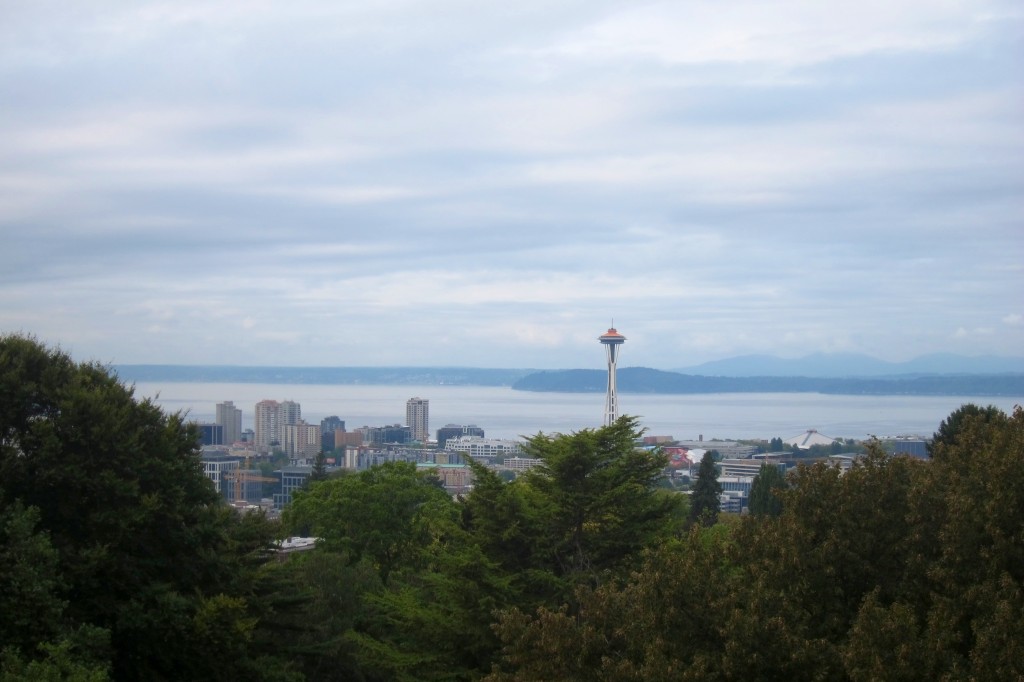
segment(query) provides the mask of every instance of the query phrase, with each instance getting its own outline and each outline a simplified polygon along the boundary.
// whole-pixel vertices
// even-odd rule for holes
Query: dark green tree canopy
[[[776,464],[765,462],[761,467],[753,482],[749,498],[748,507],[750,513],[755,516],[779,516],[782,511],[782,500],[779,492],[787,486],[784,475]]]
[[[690,521],[710,526],[716,522],[720,509],[720,497],[722,488],[718,480],[713,451],[707,451],[702,458],[698,474],[699,478],[694,486],[690,501]]]
[[[930,455],[934,458],[941,458],[958,443],[971,425],[1005,423],[1007,417],[1005,413],[997,407],[992,405],[981,407],[971,402],[963,405],[948,416],[940,425],[928,447]]]
[[[49,631],[58,649],[82,632],[107,633],[112,674],[119,679],[161,679],[189,673],[198,677],[216,676],[202,666],[215,660],[205,652],[210,642],[199,635],[198,619],[242,617],[232,603],[206,600],[231,589],[238,577],[230,537],[234,520],[203,473],[196,448],[196,434],[178,414],[167,416],[148,399],[139,401],[108,369],[93,363],[76,363],[67,355],[23,336],[0,337],[0,516],[6,553],[18,545],[35,557],[33,587],[41,592],[34,597],[14,591],[15,604],[3,617],[28,633]],[[35,656],[7,632],[4,643],[18,645],[22,655]],[[61,632],[53,632],[54,614],[59,605]],[[15,561],[18,572],[28,568]]]
[[[532,470],[522,483],[539,493],[547,510],[545,533],[550,543],[549,548],[561,574],[590,574],[615,565],[665,530],[680,502],[676,495],[659,490],[656,482],[663,476],[668,459],[661,451],[648,451],[636,445],[643,432],[636,417],[622,416],[612,425],[566,435],[548,436],[540,434],[529,439],[526,448],[528,454],[541,460],[543,465]]]

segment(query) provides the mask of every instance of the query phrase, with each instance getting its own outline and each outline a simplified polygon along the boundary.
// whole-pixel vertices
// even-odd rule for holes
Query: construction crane
[[[234,503],[237,504],[243,500],[243,495],[244,485],[250,482],[277,483],[280,481],[276,478],[263,476],[252,472],[249,467],[250,461],[248,455],[245,460],[245,468],[234,471],[224,472],[223,477],[234,480]]]

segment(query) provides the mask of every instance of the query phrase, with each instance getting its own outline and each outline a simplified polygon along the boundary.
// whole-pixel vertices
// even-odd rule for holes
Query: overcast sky
[[[447,365],[493,367],[601,367],[604,355],[596,339],[613,323],[628,338],[619,365],[671,368],[747,353],[861,352],[892,361],[934,352],[1022,356],[1024,326],[1024,8],[1019,1],[881,0],[608,2],[597,0],[278,2],[0,0],[0,332],[30,333],[83,359],[114,363],[305,365]]]

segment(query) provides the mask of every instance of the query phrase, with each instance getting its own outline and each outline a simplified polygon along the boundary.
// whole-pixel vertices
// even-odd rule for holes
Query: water
[[[137,382],[135,396],[152,398],[167,411],[183,411],[197,421],[215,421],[215,403],[230,400],[243,411],[243,428],[252,428],[254,404],[262,399],[293,400],[301,404],[303,419],[315,424],[328,415],[338,415],[349,428],[405,423],[405,402],[412,397],[428,398],[430,431],[449,423],[478,425],[492,438],[517,438],[538,433],[569,432],[601,425],[605,395],[596,393],[540,393],[516,391],[506,387],[446,386],[301,385],[295,384]],[[763,439],[792,437],[812,428],[830,437],[860,439],[901,435],[930,436],[949,414],[965,403],[992,404],[1009,413],[1024,397],[854,396],[792,393],[754,393],[679,395],[624,394],[618,396],[622,413],[639,416],[649,435],[665,435],[680,439]]]

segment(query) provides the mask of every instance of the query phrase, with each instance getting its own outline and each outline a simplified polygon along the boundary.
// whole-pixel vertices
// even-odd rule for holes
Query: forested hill
[[[747,377],[722,377],[690,375],[639,367],[627,367],[617,371],[618,391],[630,393],[662,393],[666,394],[807,392],[846,395],[935,395],[1024,396],[1024,374],[958,375],[936,375],[881,378]],[[602,392],[606,390],[607,371],[577,369],[536,372],[523,377],[512,385],[514,390],[547,392]]]

